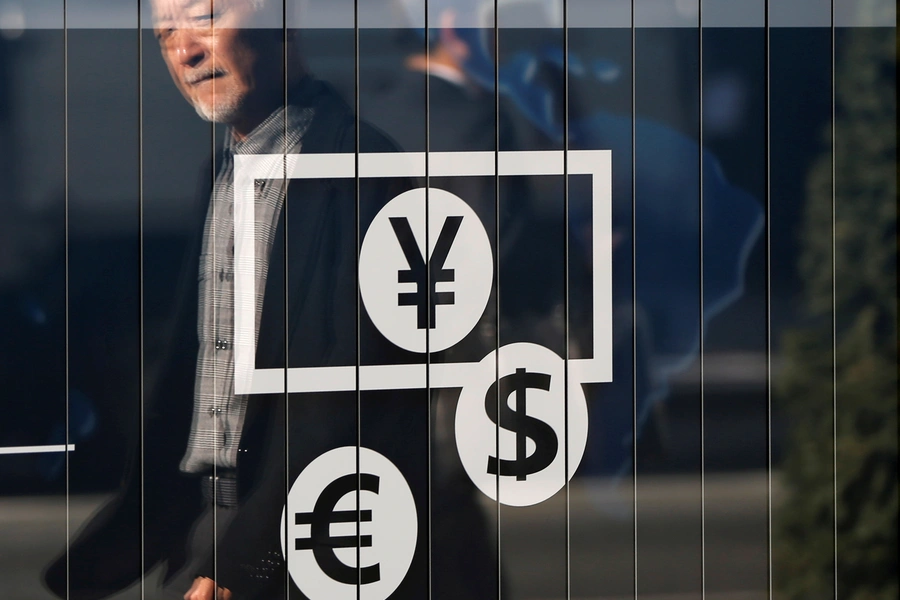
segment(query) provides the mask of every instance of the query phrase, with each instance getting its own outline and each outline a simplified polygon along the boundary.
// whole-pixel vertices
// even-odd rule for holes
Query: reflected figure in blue
[[[613,158],[613,203],[614,385],[595,387],[591,404],[591,435],[582,471],[610,475],[629,472],[633,462],[631,363],[634,369],[638,439],[648,436],[650,445],[662,444],[657,410],[668,396],[670,379],[697,358],[701,333],[713,318],[743,294],[746,262],[763,229],[764,217],[761,202],[728,181],[716,156],[689,137],[664,124],[637,116],[581,110],[572,91],[578,82],[591,79],[602,84],[618,80],[623,67],[605,58],[588,60],[570,53],[567,62],[561,44],[549,44],[502,55],[495,73],[493,3],[483,0],[442,0],[429,3],[430,14],[465,13],[481,16],[478,26],[431,33],[454,42],[448,46],[468,86],[493,93],[496,79],[501,101],[514,110],[518,125],[525,122],[533,131],[519,137],[541,139],[542,147],[568,145],[569,149],[611,149]],[[578,286],[590,284],[579,272],[590,273],[590,199],[587,190],[572,180],[569,198],[569,253],[585,259],[578,267],[570,264],[570,295],[580,297]],[[502,2],[501,24],[524,19],[538,27],[562,28],[562,18],[549,4],[526,0]],[[702,192],[703,297],[700,288],[700,209]],[[570,305],[572,322],[590,322],[591,315],[579,315],[576,305]],[[575,328],[570,333],[570,343],[590,347]],[[564,108],[566,79],[569,83],[568,116]],[[414,14],[415,2],[404,0],[407,10]],[[632,356],[632,327],[635,343]]]

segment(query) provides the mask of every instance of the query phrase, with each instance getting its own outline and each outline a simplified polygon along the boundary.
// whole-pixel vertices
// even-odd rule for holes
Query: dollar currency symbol
[[[345,510],[341,511],[335,510],[335,506],[342,497],[357,489],[357,474],[350,474],[338,478],[326,487],[317,500],[312,512],[295,513],[295,525],[310,524],[310,537],[295,539],[295,550],[312,550],[316,561],[323,572],[334,580],[344,584],[353,585],[357,583],[357,570],[342,563],[334,553],[335,548],[372,547],[372,535],[333,536],[330,531],[331,523],[366,522],[372,522],[372,511],[368,510]],[[364,584],[377,582],[380,578],[380,565],[376,564],[361,568],[359,572],[359,583]],[[378,493],[379,487],[379,476],[364,473],[359,475],[360,490]]]
[[[516,433],[516,458],[512,461],[492,456],[488,457],[487,473],[508,476],[515,476],[517,481],[525,481],[527,477],[548,467],[556,457],[558,446],[558,439],[552,427],[543,421],[527,415],[526,406],[527,388],[549,391],[551,378],[549,374],[527,372],[525,368],[517,368],[515,373],[505,376],[490,386],[485,398],[485,409],[491,421],[503,428]],[[531,455],[527,455],[526,442],[528,437],[535,441],[535,450]],[[508,398],[515,393],[516,405],[514,411],[509,405]],[[499,417],[497,388],[499,382]]]

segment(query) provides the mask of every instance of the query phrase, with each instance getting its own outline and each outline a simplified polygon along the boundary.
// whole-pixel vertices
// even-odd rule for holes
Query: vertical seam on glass
[[[218,433],[219,418],[212,418],[213,423],[214,457],[212,468],[213,477],[212,494],[212,518],[213,528],[212,547],[214,588],[213,593],[218,596],[218,555],[217,551],[218,543],[218,477],[217,473],[218,465],[218,453],[215,449],[219,442]],[[217,240],[216,213],[216,200],[217,192],[215,183],[216,177],[216,136],[215,125],[211,123],[210,128],[212,157],[213,155],[211,174],[211,191],[209,209],[211,213],[211,228],[213,240]],[[213,318],[214,336],[218,341],[218,312],[217,303],[213,302],[211,311]],[[220,400],[216,391],[219,389],[216,382],[217,376],[214,372],[213,377],[214,386],[213,407],[218,407]],[[212,82],[213,99],[215,103],[217,80],[213,77]],[[214,264],[218,245],[213,241],[212,259]],[[211,57],[212,69],[216,69],[216,57],[214,52]],[[234,135],[226,130],[223,135]],[[214,21],[210,27],[215,28]]]
[[[70,572],[70,461],[68,449],[69,441],[69,383],[70,375],[69,352],[70,319],[69,304],[69,153],[68,102],[69,98],[68,77],[68,27],[67,12],[68,4],[67,0],[63,0],[64,83],[64,225],[65,248],[64,252],[65,270],[65,309],[65,387],[64,392],[66,429],[65,433],[66,443],[65,459],[66,473],[65,489],[66,507],[66,523],[65,527],[66,543],[66,595],[69,596]]]
[[[354,251],[356,266],[356,366],[355,372],[356,386],[356,466],[357,483],[355,492],[357,517],[356,522],[356,565],[357,573],[356,596],[357,600],[361,598],[361,492],[360,456],[361,438],[361,396],[360,375],[361,353],[360,302],[359,263],[360,253],[360,187],[359,164],[360,143],[359,124],[360,119],[359,74],[360,69],[359,62],[360,55],[359,50],[360,36],[358,0],[353,1],[354,57],[354,115],[355,131],[354,164],[355,186],[355,216]]]
[[[139,265],[139,387],[140,429],[138,433],[140,441],[140,462],[141,484],[140,515],[141,572],[140,583],[140,598],[144,600],[146,589],[146,567],[144,525],[145,521],[144,466],[144,408],[145,404],[144,385],[145,340],[144,335],[144,224],[143,220],[144,208],[144,191],[143,184],[144,180],[143,127],[143,55],[142,2],[138,0],[137,5],[138,70],[138,146],[139,196],[138,200],[139,220],[139,245],[138,249]]]
[[[495,212],[495,241],[494,264],[496,292],[495,297],[495,350],[494,354],[495,382],[499,382],[500,331],[501,327],[500,312],[500,301],[501,297],[499,256],[500,252],[500,177],[499,172],[500,132],[499,43],[499,0],[493,0],[494,58],[494,83],[495,133],[494,170]],[[502,600],[502,591],[503,583],[501,563],[501,513],[499,467],[495,476],[496,550],[497,598]],[[499,414],[500,400],[499,385],[495,385],[495,399],[498,417],[495,427],[495,455],[498,459],[499,464]]]
[[[698,86],[699,146],[698,151],[699,165],[699,240],[699,345],[700,387],[700,414],[701,484],[701,598],[705,600],[706,596],[706,451],[705,394],[705,335],[704,310],[705,300],[704,277],[704,190],[703,186],[704,172],[703,85],[703,0],[698,0]]]
[[[426,302],[427,314],[425,360],[425,382],[426,420],[427,492],[427,549],[428,561],[426,578],[428,599],[432,598],[433,579],[432,564],[432,493],[431,478],[432,454],[432,406],[430,379],[431,356],[430,341],[430,333],[434,317],[430,296]],[[430,244],[429,233],[430,223],[429,219],[430,189],[430,76],[429,9],[428,0],[425,0],[424,10],[426,75],[425,80],[425,225],[424,251],[425,261],[425,294],[436,293],[431,286]]]
[[[571,599],[571,554],[570,521],[569,432],[569,373],[570,355],[569,308],[570,298],[569,279],[570,275],[569,264],[570,257],[569,238],[569,186],[568,163],[569,139],[569,83],[568,4],[567,0],[563,0],[562,8],[563,12],[563,134],[564,230],[564,329],[565,343],[564,354],[565,358],[564,369],[564,420],[563,433],[565,504],[566,581],[566,599]]]
[[[833,439],[832,456],[833,480],[833,543],[834,597],[838,599],[838,515],[837,447],[837,357],[836,276],[836,167],[836,102],[835,37],[834,0],[831,0],[831,28],[831,164],[831,215],[832,235],[831,258],[832,293],[831,297],[832,305],[832,432]]]
[[[633,593],[636,600],[638,591],[638,523],[637,500],[637,316],[637,303],[636,296],[637,288],[636,277],[637,263],[636,240],[636,129],[635,125],[636,115],[636,49],[635,0],[631,0],[631,156],[631,165],[632,253],[632,320],[631,324],[632,330],[632,483],[633,567]]]
[[[765,0],[764,9],[765,54],[764,58],[765,70],[765,96],[764,100],[766,125],[765,134],[765,187],[766,201],[765,212],[766,244],[765,253],[766,271],[765,283],[766,287],[765,310],[766,314],[766,403],[767,469],[767,576],[768,596],[770,600],[774,599],[773,568],[773,542],[772,461],[772,390],[771,297],[771,131],[771,92],[770,69],[771,54],[770,43],[769,0]]]
[[[287,4],[288,0],[282,0],[283,54],[283,92],[284,96],[282,165],[283,173],[283,190],[284,195],[282,207],[284,227],[283,231],[284,239],[283,261],[284,285],[284,305],[283,309],[284,331],[284,369],[283,373],[284,389],[284,485],[285,503],[282,538],[285,559],[284,586],[285,599],[290,598],[290,573],[288,567],[290,552],[288,544],[288,531],[291,516],[288,507],[288,498],[290,491],[290,432],[289,421],[290,409],[288,379],[290,341],[289,328],[289,245],[288,216],[289,212],[287,168],[287,126],[289,94],[288,89],[289,58],[288,45]]]

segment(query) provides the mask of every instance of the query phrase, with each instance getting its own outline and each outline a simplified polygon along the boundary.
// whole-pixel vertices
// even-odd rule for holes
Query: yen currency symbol
[[[346,495],[355,490],[358,482],[361,490],[378,493],[379,485],[379,478],[371,474],[351,474],[340,477],[324,488],[318,499],[312,512],[295,513],[295,525],[310,524],[311,533],[308,538],[296,538],[295,543],[295,550],[312,550],[318,565],[326,575],[339,582],[351,585],[357,583],[357,570],[342,563],[334,552],[334,548],[372,547],[372,535],[360,535],[332,536],[330,529],[332,523],[363,522],[372,522],[372,510],[350,510],[336,511],[335,507],[338,501]],[[376,582],[380,579],[380,566],[376,564],[360,568],[359,577],[360,583],[365,584]]]
[[[523,368],[517,368],[514,374],[502,377],[499,382],[499,419],[498,410],[497,382],[491,385],[485,397],[485,409],[491,421],[516,433],[516,459],[506,460],[493,456],[488,457],[487,472],[494,475],[515,476],[517,481],[525,481],[527,476],[543,470],[551,464],[556,456],[558,448],[558,439],[552,427],[539,419],[527,416],[527,389],[532,388],[549,392],[551,376],[547,374],[529,372]],[[528,437],[535,442],[535,450],[531,455],[527,455],[526,444]],[[507,398],[515,394],[516,410],[510,408]]]
[[[417,329],[425,329],[428,325],[428,315],[432,315],[432,322],[430,328],[434,329],[434,310],[437,305],[454,305],[454,295],[453,291],[437,292],[436,288],[438,283],[453,282],[455,275],[454,269],[445,269],[444,265],[462,221],[463,216],[448,216],[445,220],[430,260],[430,290],[426,295],[426,267],[424,258],[420,252],[407,217],[389,217],[390,222],[410,269],[398,270],[398,283],[415,283],[416,292],[398,292],[398,306],[417,306]]]
[[[291,580],[309,600],[386,600],[404,580],[412,562],[417,542],[418,520],[415,501],[408,483],[397,467],[381,454],[365,447],[347,446],[328,451],[308,464],[292,484],[282,517],[280,538]]]
[[[587,405],[582,387],[575,377],[566,378],[566,362],[551,350],[533,343],[512,343],[490,353],[467,373],[457,405],[455,423],[456,445],[464,469],[479,490],[492,499],[509,506],[530,506],[546,500],[558,492],[573,475],[583,457],[586,446],[588,423]]]
[[[359,290],[366,314],[376,328],[388,341],[405,350],[419,353],[443,351],[459,343],[478,325],[490,297],[493,284],[493,250],[486,230],[476,211],[461,198],[446,190],[432,187],[409,190],[396,196],[380,209],[366,229],[359,253]]]

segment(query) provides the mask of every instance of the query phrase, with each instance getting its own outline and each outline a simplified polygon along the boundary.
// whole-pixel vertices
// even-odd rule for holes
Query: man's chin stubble
[[[211,106],[196,102],[194,104],[195,112],[203,119],[210,122],[226,124],[232,123],[240,108],[239,102],[233,101],[221,102],[216,105]]]

